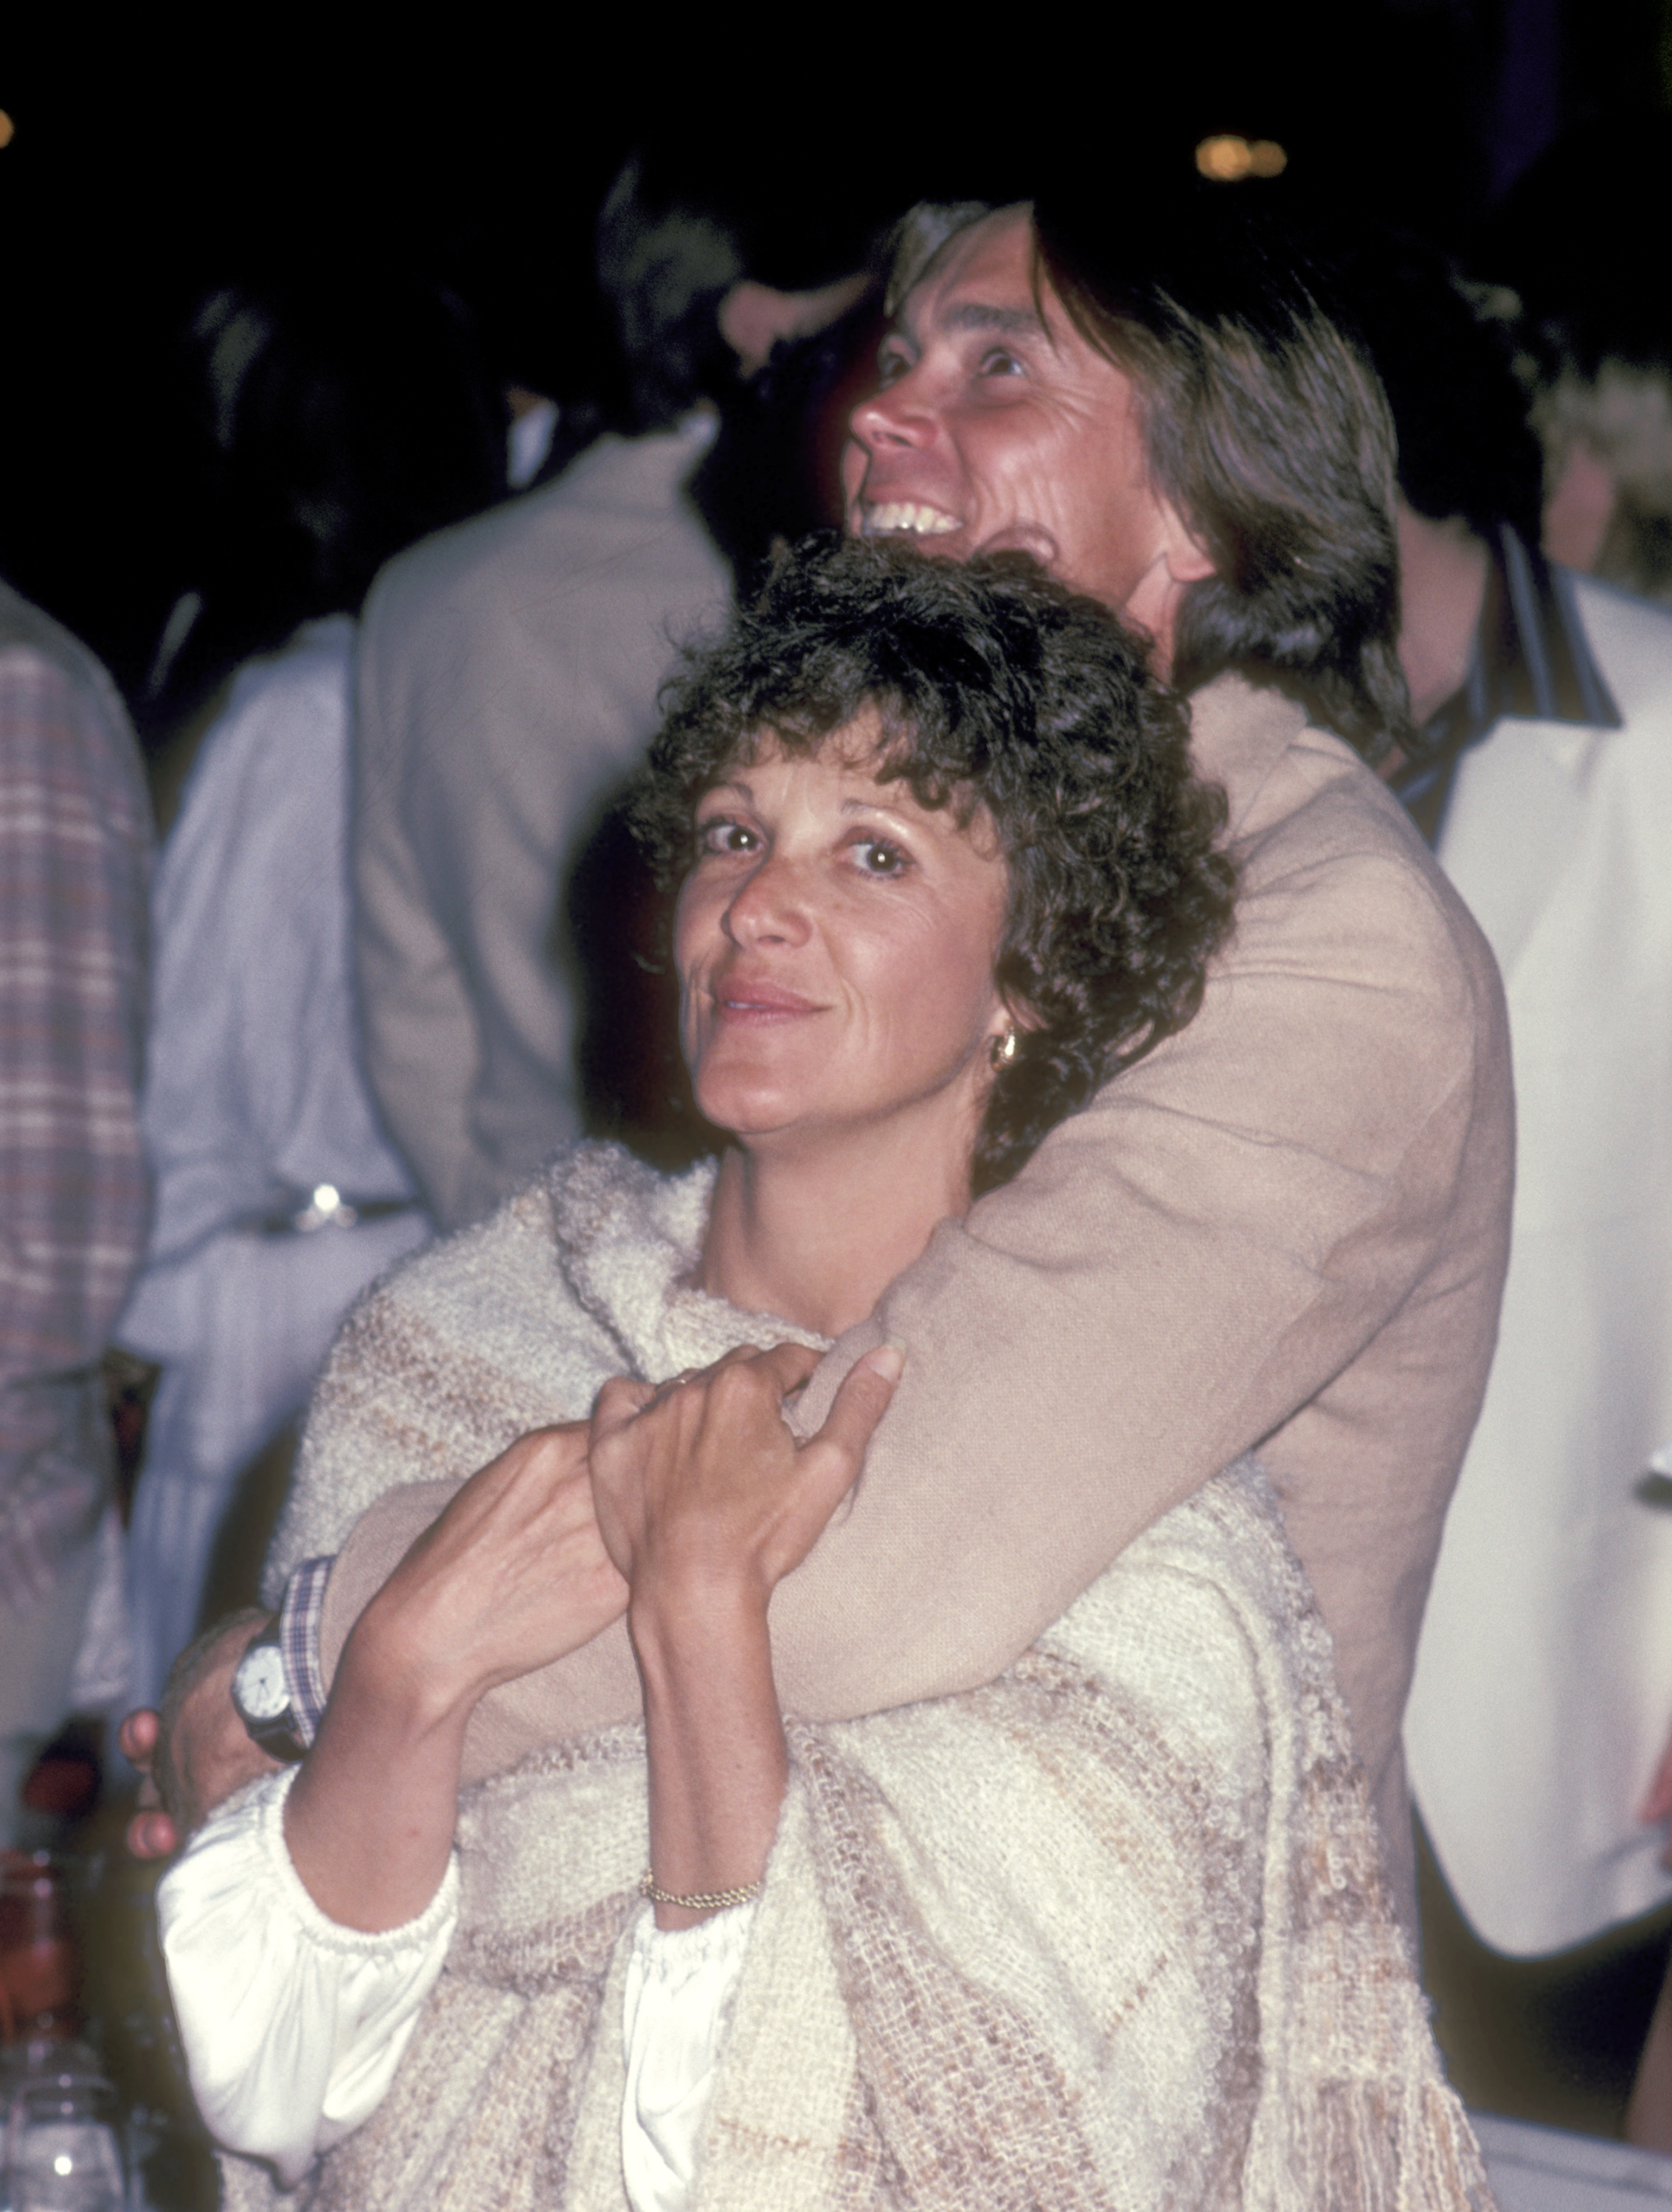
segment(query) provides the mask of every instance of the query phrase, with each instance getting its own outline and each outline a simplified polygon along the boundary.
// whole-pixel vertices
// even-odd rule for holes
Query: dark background
[[[1621,132],[1667,94],[1669,0],[1340,0],[1331,8],[1192,6],[1068,15],[1010,2],[977,39],[954,10],[669,17],[608,9],[537,24],[502,9],[452,9],[434,29],[269,9],[173,26],[155,10],[54,12],[55,28],[10,33],[0,64],[0,101],[15,130],[0,160],[0,572],[84,635],[132,691],[179,580],[171,553],[184,452],[173,337],[200,291],[267,255],[406,258],[441,274],[477,309],[498,373],[562,398],[595,383],[599,331],[589,276],[590,220],[613,169],[641,131],[684,131],[696,152],[757,172],[763,194],[811,186],[837,195],[857,176],[883,202],[932,194],[1021,195],[1063,163],[1141,204],[1146,164],[1176,172],[1209,131],[1278,139],[1291,163],[1277,191],[1388,215],[1465,246],[1503,187],[1566,124],[1602,117]]]

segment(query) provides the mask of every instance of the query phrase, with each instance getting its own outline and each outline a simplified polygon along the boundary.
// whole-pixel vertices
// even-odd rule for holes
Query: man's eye
[[[701,854],[746,854],[757,850],[759,842],[756,832],[743,824],[727,817],[712,817],[696,825],[696,843]]]
[[[911,365],[903,354],[897,350],[885,350],[879,356],[878,368],[879,386],[885,387],[898,380]]]
[[[982,356],[979,366],[979,374],[999,377],[1021,374],[1023,370],[1021,363],[1014,354],[1004,348],[992,348]]]

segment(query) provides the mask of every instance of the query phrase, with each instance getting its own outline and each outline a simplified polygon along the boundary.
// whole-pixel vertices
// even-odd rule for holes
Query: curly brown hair
[[[995,1073],[971,1169],[976,1195],[1013,1177],[1050,1128],[1085,1103],[1103,1083],[1190,1020],[1201,1000],[1207,962],[1232,923],[1234,870],[1214,841],[1226,817],[1223,793],[1194,778],[1184,706],[1147,671],[1142,647],[1102,605],[1065,589],[1027,556],[1012,552],[954,564],[902,547],[814,538],[789,553],[716,644],[691,649],[663,693],[665,718],[631,807],[631,824],[665,888],[683,876],[693,859],[692,811],[700,797],[766,741],[793,757],[809,757],[869,708],[881,721],[879,781],[903,780],[923,807],[951,806],[961,825],[983,811],[994,823],[1008,871],[1007,908],[994,970],[997,986],[1021,1024],[1015,1057]]]

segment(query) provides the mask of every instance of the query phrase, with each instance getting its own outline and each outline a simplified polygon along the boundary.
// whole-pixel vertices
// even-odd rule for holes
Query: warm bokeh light
[[[1237,182],[1249,176],[1271,178],[1280,174],[1286,167],[1288,156],[1282,145],[1264,139],[1249,142],[1238,136],[1218,135],[1202,140],[1196,148],[1195,161],[1198,170],[1204,176],[1220,182]]]
[[[1201,174],[1218,181],[1237,181],[1248,173],[1249,164],[1249,149],[1246,141],[1237,137],[1217,136],[1205,139],[1197,145],[1195,158],[1197,167]]]
[[[15,135],[15,125],[12,118],[4,110],[0,110],[0,149],[10,143]]]

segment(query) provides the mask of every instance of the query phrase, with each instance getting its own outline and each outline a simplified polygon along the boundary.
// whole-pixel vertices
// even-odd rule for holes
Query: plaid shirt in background
[[[110,1489],[113,1449],[98,1364],[142,1256],[148,1188],[137,1119],[143,1052],[150,815],[137,749],[120,702],[103,670],[70,635],[0,584],[0,1602],[22,1606],[51,1588],[64,1550],[93,1530]]]

